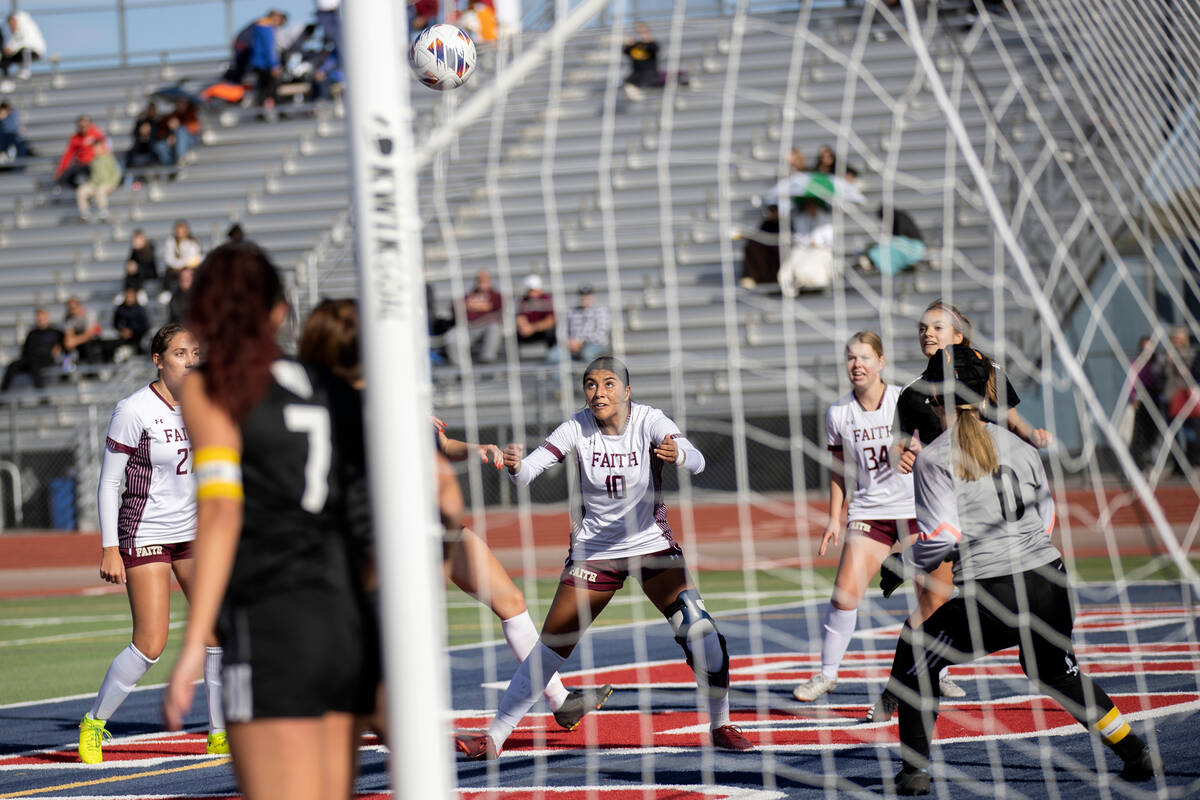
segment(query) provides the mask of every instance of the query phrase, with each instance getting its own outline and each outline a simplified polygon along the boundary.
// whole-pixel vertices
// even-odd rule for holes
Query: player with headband
[[[663,465],[672,463],[696,475],[704,469],[705,459],[661,410],[632,402],[628,371],[618,359],[604,355],[588,364],[582,382],[587,406],[556,428],[527,458],[520,444],[509,444],[504,451],[504,463],[516,484],[527,485],[548,468],[572,458],[579,468],[583,518],[574,523],[569,554],[535,651],[517,669],[485,735],[457,735],[458,750],[471,759],[496,758],[513,730],[530,709],[551,676],[561,668],[586,629],[630,576],[639,581],[646,595],[669,621],[708,706],[713,746],[742,752],[754,747],[728,717],[729,658],[725,642],[688,575],[682,552],[669,526],[661,486]]]
[[[938,712],[939,692],[931,677],[946,664],[962,664],[1006,648],[1019,647],[1022,667],[1037,689],[1050,696],[1123,760],[1122,779],[1147,782],[1162,766],[1122,716],[1110,697],[1082,671],[1071,645],[1073,615],[1069,583],[1060,553],[1050,539],[1056,514],[1044,468],[1036,450],[1008,430],[989,421],[988,385],[994,373],[989,360],[969,346],[953,345],[932,354],[923,378],[931,408],[948,429],[922,448],[914,470],[915,502],[920,535],[904,556],[917,571],[933,570],[950,558],[954,564],[954,581],[962,590],[917,627],[903,632],[891,670],[891,691],[899,700],[899,729],[903,766],[896,778],[896,793],[906,796],[930,793],[930,744]]]
[[[835,579],[834,589],[823,623],[820,670],[794,689],[793,696],[804,703],[815,700],[836,688],[839,669],[857,624],[857,610],[871,579],[894,546],[910,544],[916,532],[911,475],[898,472],[890,463],[893,418],[900,388],[886,383],[881,375],[886,364],[881,338],[872,331],[862,331],[852,336],[845,349],[846,367],[852,390],[830,406],[826,417],[827,445],[835,463],[830,475],[829,521],[823,535],[818,553],[823,556],[830,546],[838,546],[843,512],[847,514],[846,538]],[[952,593],[950,564],[946,564],[929,579],[917,582],[915,589],[918,604],[908,623],[917,624],[948,600]],[[847,511],[844,467],[848,450],[857,483]],[[940,677],[942,695],[962,697],[965,693],[943,673]]]

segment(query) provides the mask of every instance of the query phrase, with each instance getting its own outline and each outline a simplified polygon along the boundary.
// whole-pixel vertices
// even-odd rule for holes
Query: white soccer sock
[[[546,687],[549,681],[567,659],[539,642],[536,647],[516,670],[502,699],[497,713],[489,727],[488,735],[499,749]]]
[[[93,719],[108,720],[148,670],[158,660],[146,658],[132,643],[114,658],[102,682],[100,689],[89,713]]]
[[[509,619],[501,620],[503,634],[513,654],[519,662],[524,662],[539,639],[539,633],[527,610]],[[553,674],[543,694],[548,705],[552,711],[557,711],[564,704],[568,693],[557,674]]]
[[[207,697],[210,732],[225,731],[225,723],[222,702],[222,647],[206,647],[206,654],[204,670],[204,679]]]
[[[827,608],[823,626],[823,632],[821,656],[821,675],[830,678],[837,678],[840,665],[847,650],[857,623],[857,610],[841,610],[831,604]]]
[[[722,691],[718,696],[714,696],[714,689],[704,692],[710,718],[710,724],[713,729],[730,724],[729,709],[728,690]],[[723,664],[724,655],[718,634],[711,630],[702,638],[703,657],[705,661],[703,668],[710,672],[715,671]],[[697,669],[701,668],[701,664],[696,664]]]

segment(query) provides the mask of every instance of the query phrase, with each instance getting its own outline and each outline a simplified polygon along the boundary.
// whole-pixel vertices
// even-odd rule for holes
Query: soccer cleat
[[[795,699],[804,702],[810,702],[832,691],[836,686],[838,682],[836,678],[828,677],[819,672],[805,682],[795,687],[793,694]]]
[[[553,713],[554,719],[559,726],[568,731],[572,730],[578,726],[584,716],[591,711],[600,709],[612,693],[613,689],[612,685],[608,684],[599,687],[569,691],[566,699],[561,707]]]
[[[455,741],[456,750],[470,760],[496,760],[499,756],[500,752],[487,734],[455,734]]]
[[[939,678],[939,686],[941,697],[955,699],[961,698],[966,696],[966,692],[949,678],[949,675]]]
[[[739,727],[730,724],[712,729],[711,734],[713,747],[724,750],[743,752],[753,750],[754,746],[744,735]]]
[[[889,556],[880,566],[880,588],[884,598],[889,598],[904,581],[900,559],[895,556]]]
[[[1131,782],[1142,782],[1152,780],[1154,775],[1162,773],[1162,764],[1154,755],[1148,747],[1144,747],[1140,753],[1134,758],[1125,762],[1122,771],[1118,774],[1123,780]]]
[[[104,721],[95,719],[85,715],[79,726],[80,731],[78,749],[80,760],[87,764],[97,764],[103,761],[102,745],[106,741],[111,741],[112,737],[105,727]]]
[[[898,707],[898,702],[894,696],[889,692],[885,690],[880,696],[876,702],[867,712],[865,719],[866,722],[889,722],[894,715]]]
[[[930,786],[931,782],[929,772],[924,769],[916,769],[905,766],[895,777],[896,795],[905,796],[926,795],[930,793]]]
[[[206,749],[206,754],[217,754],[222,755],[229,754],[230,750],[226,730],[210,732],[207,738]]]

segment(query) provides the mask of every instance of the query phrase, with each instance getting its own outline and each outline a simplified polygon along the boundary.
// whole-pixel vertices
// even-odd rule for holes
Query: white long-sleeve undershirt
[[[114,547],[119,545],[118,523],[121,500],[121,484],[130,455],[116,450],[106,445],[101,467],[98,494],[98,508],[102,543],[102,547]]]

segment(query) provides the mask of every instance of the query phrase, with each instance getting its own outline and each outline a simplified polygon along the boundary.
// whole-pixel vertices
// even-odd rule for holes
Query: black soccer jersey
[[[363,534],[367,524],[363,465],[361,408],[356,393],[331,373],[282,358],[272,364],[269,389],[241,426],[243,445],[242,464],[244,495],[243,525],[227,597],[233,604],[272,592],[316,584],[342,583],[350,578],[347,550]]]
[[[927,444],[931,442],[945,430],[941,421],[931,406],[928,392],[923,385],[923,381],[919,377],[904,387],[897,402],[896,417],[896,424],[902,437],[917,437],[920,442]],[[1020,398],[1010,382],[1006,379],[1004,371],[996,365],[995,372],[998,393],[1003,386],[1008,408],[1014,408],[1020,403]]]

